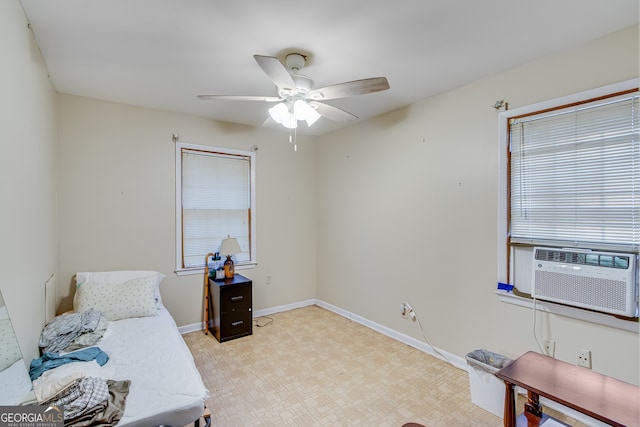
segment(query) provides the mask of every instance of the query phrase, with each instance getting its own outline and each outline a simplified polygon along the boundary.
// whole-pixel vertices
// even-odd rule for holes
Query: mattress
[[[174,320],[166,309],[160,308],[157,316],[125,319],[111,322],[103,337],[96,345],[110,356],[105,368],[113,369],[113,380],[130,380],[131,384],[123,416],[117,426],[138,427],[146,427],[164,424],[179,427],[193,422],[201,416],[208,393],[190,352],[178,330]]]
[[[19,359],[9,367],[0,372],[0,405],[18,405],[33,399],[32,384],[28,373],[24,363],[23,359]]]

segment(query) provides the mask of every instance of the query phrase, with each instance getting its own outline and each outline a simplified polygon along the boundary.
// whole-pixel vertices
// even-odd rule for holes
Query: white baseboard
[[[274,307],[265,309],[257,310],[253,312],[253,317],[254,319],[259,317],[266,316],[280,312],[287,311],[295,309],[314,305],[318,305],[316,299],[307,300],[289,304]]]
[[[380,333],[412,347],[445,361],[458,368],[467,371],[467,366],[466,359],[431,346],[424,342],[372,321],[353,313],[330,304],[320,300],[316,300],[314,304],[319,306],[372,329]]]
[[[195,323],[178,327],[178,329],[182,335],[193,332],[199,331],[203,331],[205,329],[205,325],[204,321],[199,323]]]
[[[259,310],[253,311],[253,317],[254,319],[259,317],[266,316],[280,312],[287,311],[312,305],[316,305],[316,300],[314,299],[307,300],[289,304]],[[182,326],[178,328],[181,334],[184,334],[204,330],[205,328],[205,322],[199,322],[191,324]]]

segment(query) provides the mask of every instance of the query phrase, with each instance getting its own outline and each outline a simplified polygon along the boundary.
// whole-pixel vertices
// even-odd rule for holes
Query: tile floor
[[[343,317],[319,307],[312,306],[275,314],[254,320],[253,335],[219,344],[213,336],[200,331],[183,335],[210,392],[207,405],[212,412],[212,425],[217,427],[238,426],[400,426],[408,422],[417,422],[429,427],[473,426],[502,427],[502,420],[472,403],[467,372]],[[562,420],[572,425],[583,425],[560,415]]]

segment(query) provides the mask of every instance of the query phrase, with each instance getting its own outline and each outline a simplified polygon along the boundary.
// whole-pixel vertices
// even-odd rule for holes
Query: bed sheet
[[[0,401],[2,405],[19,405],[25,402],[34,400],[32,389],[32,384],[23,359],[19,359],[8,368],[0,372]]]
[[[109,355],[109,361],[105,366],[115,369],[114,380],[131,380],[130,389],[123,416],[117,426],[136,427],[146,427],[164,424],[176,427],[191,423],[200,417],[209,394],[203,383],[192,356],[177,328],[174,320],[166,309],[160,308],[157,316],[125,319],[111,322],[104,336],[96,345]]]

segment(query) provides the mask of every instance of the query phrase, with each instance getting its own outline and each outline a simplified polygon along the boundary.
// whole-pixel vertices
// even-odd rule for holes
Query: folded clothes
[[[79,313],[73,313],[57,316],[43,328],[38,344],[42,352],[49,352],[58,353],[65,350],[72,343],[84,334],[96,334],[99,336],[91,343],[93,344],[105,332],[107,320],[104,317],[101,312],[92,309]]]
[[[56,354],[57,353],[46,352],[39,358],[31,360],[29,374],[32,381],[36,379],[46,371],[71,362],[96,360],[97,363],[102,366],[107,363],[109,359],[108,355],[98,347],[92,347],[62,355]]]
[[[51,399],[52,406],[64,406],[64,420],[77,417],[91,410],[101,404],[106,402],[109,396],[108,386],[106,380],[100,378],[86,377],[75,381],[69,386]]]
[[[74,381],[69,386],[41,404],[64,407],[64,427],[93,427],[100,426],[104,427],[116,425],[123,415],[130,386],[130,380],[116,381],[90,377],[86,377]]]
[[[68,406],[64,405],[65,417],[64,427],[93,427],[100,426],[104,427],[117,425],[124,412],[131,381],[127,380],[116,381],[114,380],[106,380],[109,394],[107,400],[92,407],[89,407],[79,415],[72,418],[66,416]]]

